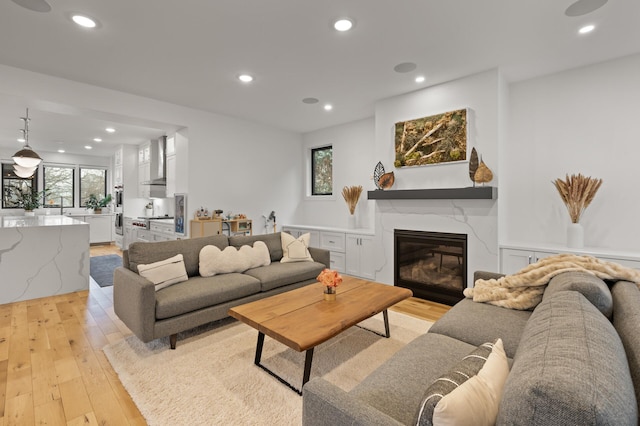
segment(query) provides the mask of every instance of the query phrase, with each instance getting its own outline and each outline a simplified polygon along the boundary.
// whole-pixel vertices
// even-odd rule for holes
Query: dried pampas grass
[[[351,215],[355,214],[355,209],[358,202],[363,189],[362,186],[355,186],[347,187],[345,186],[342,191],[342,194],[346,202],[349,209]]]
[[[584,176],[581,174],[576,175],[566,175],[565,181],[559,178],[553,182],[568,210],[572,223],[578,223],[581,215],[590,204],[602,183],[602,179],[598,179]]]

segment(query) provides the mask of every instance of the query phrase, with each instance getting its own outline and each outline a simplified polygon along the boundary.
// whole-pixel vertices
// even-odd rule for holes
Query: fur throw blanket
[[[484,280],[480,279],[476,281],[474,287],[465,289],[463,294],[468,298],[472,298],[474,302],[484,302],[503,307],[520,310],[533,309],[541,300],[547,284],[553,277],[564,272],[575,271],[581,271],[589,273],[603,280],[621,280],[633,282],[640,285],[640,271],[611,262],[604,261],[590,256],[581,256],[569,254],[561,254],[548,257],[526,267],[512,275],[507,275],[497,279]]]

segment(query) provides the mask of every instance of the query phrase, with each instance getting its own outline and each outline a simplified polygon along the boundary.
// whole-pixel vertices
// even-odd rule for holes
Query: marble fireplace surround
[[[473,273],[477,270],[498,271],[499,264],[498,241],[498,209],[497,201],[494,197],[487,199],[377,199],[375,203],[376,255],[376,281],[394,285],[394,229],[467,234],[467,287],[473,286]]]

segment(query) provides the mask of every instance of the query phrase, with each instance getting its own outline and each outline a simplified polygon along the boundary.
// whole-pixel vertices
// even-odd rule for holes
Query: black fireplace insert
[[[467,284],[467,234],[459,234],[395,229],[394,234],[394,285],[412,290],[415,297],[421,298],[444,304],[453,305],[464,298],[463,291]]]

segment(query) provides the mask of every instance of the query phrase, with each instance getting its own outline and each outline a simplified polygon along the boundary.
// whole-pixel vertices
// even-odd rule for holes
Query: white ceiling
[[[594,12],[578,17],[567,17],[564,12],[575,0],[395,0],[199,0],[47,0],[53,9],[49,13],[32,12],[8,0],[0,3],[0,63],[37,72],[153,98],[198,109],[235,116],[298,132],[306,132],[371,116],[378,100],[412,91],[499,66],[508,81],[516,81],[640,52],[640,0],[611,0]],[[41,112],[32,106],[32,147],[46,142],[83,145],[105,127],[108,121],[94,121],[73,115]],[[11,109],[0,105],[0,145],[16,144],[25,105],[13,105]],[[159,124],[148,129],[131,126],[119,130],[120,143],[157,136],[172,126]],[[82,12],[100,20],[99,29],[83,30],[69,20],[70,12]],[[352,17],[357,23],[349,33],[338,33],[330,26],[335,17]],[[417,70],[404,74],[394,72],[394,66],[403,62],[416,62]],[[244,71],[255,75],[254,83],[241,84],[236,77]],[[589,35],[578,36],[577,29],[588,22],[597,26]],[[317,97],[321,102],[312,106],[301,102],[305,97]],[[426,75],[426,82],[417,85],[413,79],[418,74]],[[335,107],[328,113],[321,106],[327,101]]]

